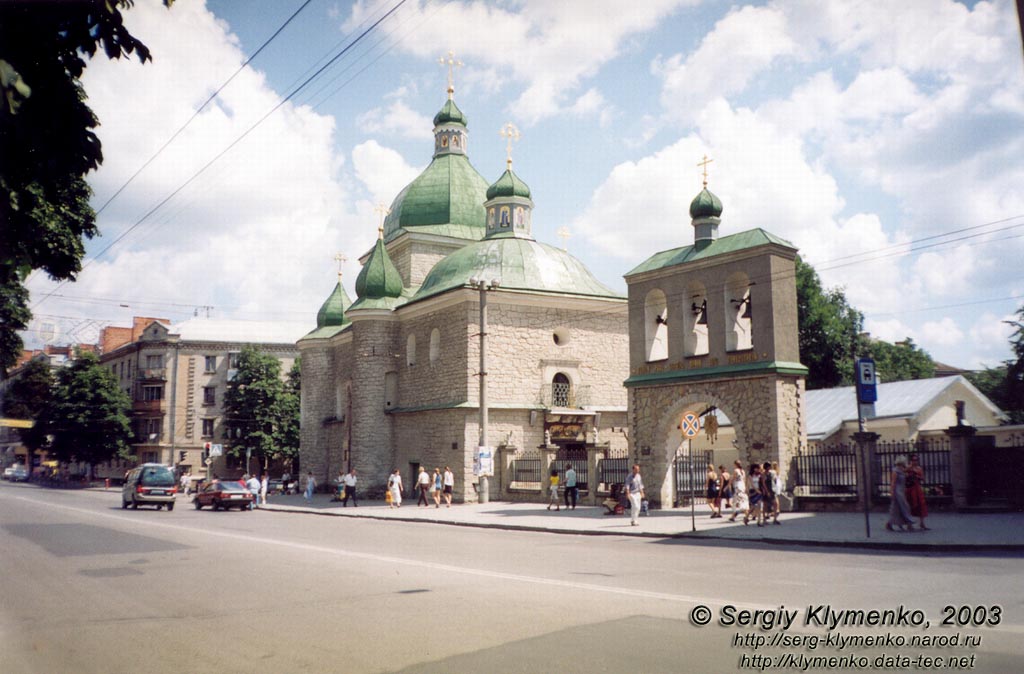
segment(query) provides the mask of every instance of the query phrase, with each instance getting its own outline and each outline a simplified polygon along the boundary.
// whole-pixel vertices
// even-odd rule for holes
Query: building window
[[[558,373],[554,375],[552,382],[552,407],[569,407],[571,402],[571,384],[569,379],[564,373]]]
[[[143,451],[142,454],[143,463],[158,463],[158,453],[154,451]]]
[[[160,441],[162,428],[162,419],[158,417],[153,418],[143,418],[138,421],[137,430],[138,436],[137,441],[141,443],[155,443]]]
[[[202,437],[206,438],[213,437],[214,433],[214,425],[215,419],[211,418],[203,418],[202,421]]]
[[[163,354],[158,354],[156,355],[146,355],[146,367],[149,369],[158,369],[163,367]]]
[[[411,367],[416,364],[416,338],[414,334],[410,334],[407,339],[407,366]]]
[[[214,405],[215,401],[216,387],[203,387],[203,405]]]
[[[158,401],[163,399],[163,386],[143,386],[143,401]]]
[[[211,373],[215,372],[216,368],[216,356],[205,356],[205,373]]]
[[[431,363],[435,363],[439,359],[440,351],[440,332],[438,328],[434,328],[431,333],[429,347],[429,359]]]

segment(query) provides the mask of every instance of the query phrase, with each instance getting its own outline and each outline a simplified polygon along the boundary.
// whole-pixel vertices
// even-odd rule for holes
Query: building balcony
[[[134,401],[132,407],[133,413],[148,414],[159,414],[163,412],[162,408],[163,400],[152,400],[150,401]]]
[[[145,368],[136,370],[136,380],[155,381],[166,381],[167,372],[167,368]]]
[[[572,387],[567,390],[555,390],[550,384],[542,387],[540,391],[539,404],[546,408],[583,408],[592,404],[591,386],[580,386]]]

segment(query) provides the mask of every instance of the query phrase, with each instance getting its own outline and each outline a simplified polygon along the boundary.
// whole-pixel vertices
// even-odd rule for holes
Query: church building
[[[497,449],[493,478],[489,479],[490,498],[516,498],[511,471],[517,461],[548,458],[541,470],[565,459],[592,463],[596,452],[626,452],[626,389],[621,385],[628,375],[627,299],[600,283],[581,262],[560,248],[537,241],[532,234],[533,203],[529,186],[512,170],[511,149],[505,171],[490,185],[468,160],[467,118],[455,103],[450,81],[447,100],[434,119],[434,146],[431,164],[396,196],[380,227],[377,243],[363,258],[352,302],[339,280],[318,314],[317,327],[298,342],[302,366],[301,467],[323,482],[350,468],[357,469],[364,492],[382,492],[389,473],[399,468],[408,491],[419,467],[450,467],[455,475],[455,501],[477,501],[479,480],[473,469],[479,445]],[[480,439],[481,406],[487,411],[488,437]],[[486,405],[480,406],[481,373],[486,375]],[[517,497],[539,498],[539,489]],[[518,132],[508,125],[509,145]],[[482,303],[486,308],[486,327],[482,329]],[[480,358],[484,332],[486,362]]]

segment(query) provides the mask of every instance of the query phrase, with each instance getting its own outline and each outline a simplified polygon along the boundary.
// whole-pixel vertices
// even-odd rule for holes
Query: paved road
[[[196,512],[182,498],[176,511],[121,511],[118,493],[54,491],[0,483],[0,671],[5,672],[603,672],[731,672],[762,663],[754,657],[865,657],[875,672],[908,668],[872,666],[878,656],[976,656],[973,672],[1008,672],[1024,670],[1024,588],[1021,555],[1004,553],[944,555],[755,546],[748,543],[600,537],[460,528],[429,524],[258,512]],[[803,625],[808,615],[824,619],[824,610],[808,610],[826,604],[835,609],[920,609],[931,627],[839,627],[833,635],[885,637],[981,636],[976,648],[829,646],[762,649],[731,645],[736,636],[828,636],[827,626]],[[1002,606],[998,626],[941,629],[938,625],[945,605]],[[729,606],[755,612],[762,627],[775,618],[771,629],[717,625]],[[695,606],[708,606],[713,624],[697,628],[689,618]],[[778,626],[780,606],[795,613],[794,625],[784,633]],[[807,671],[844,671],[835,666]]]

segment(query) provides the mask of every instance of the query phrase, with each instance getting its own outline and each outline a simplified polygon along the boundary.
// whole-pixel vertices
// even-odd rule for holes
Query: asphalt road
[[[281,513],[195,511],[181,496],[175,511],[120,510],[119,492],[63,491],[0,483],[0,672],[560,672],[906,671],[956,671],[961,663],[973,672],[1024,672],[1024,570],[1021,555],[882,553],[835,549],[760,547],[747,544],[532,533]],[[833,611],[891,611],[895,625],[827,625]],[[957,646],[911,643],[911,639],[950,639],[957,636]],[[966,617],[994,624],[941,626],[944,617],[955,622]],[[754,648],[760,638],[790,639],[790,644]],[[700,605],[708,609],[711,625],[696,626],[701,617]],[[845,620],[870,620],[870,614],[840,613]],[[828,635],[860,641],[823,643]],[[792,640],[818,637],[816,647]],[[748,619],[753,625],[720,624]],[[884,640],[872,646],[864,637]]]

